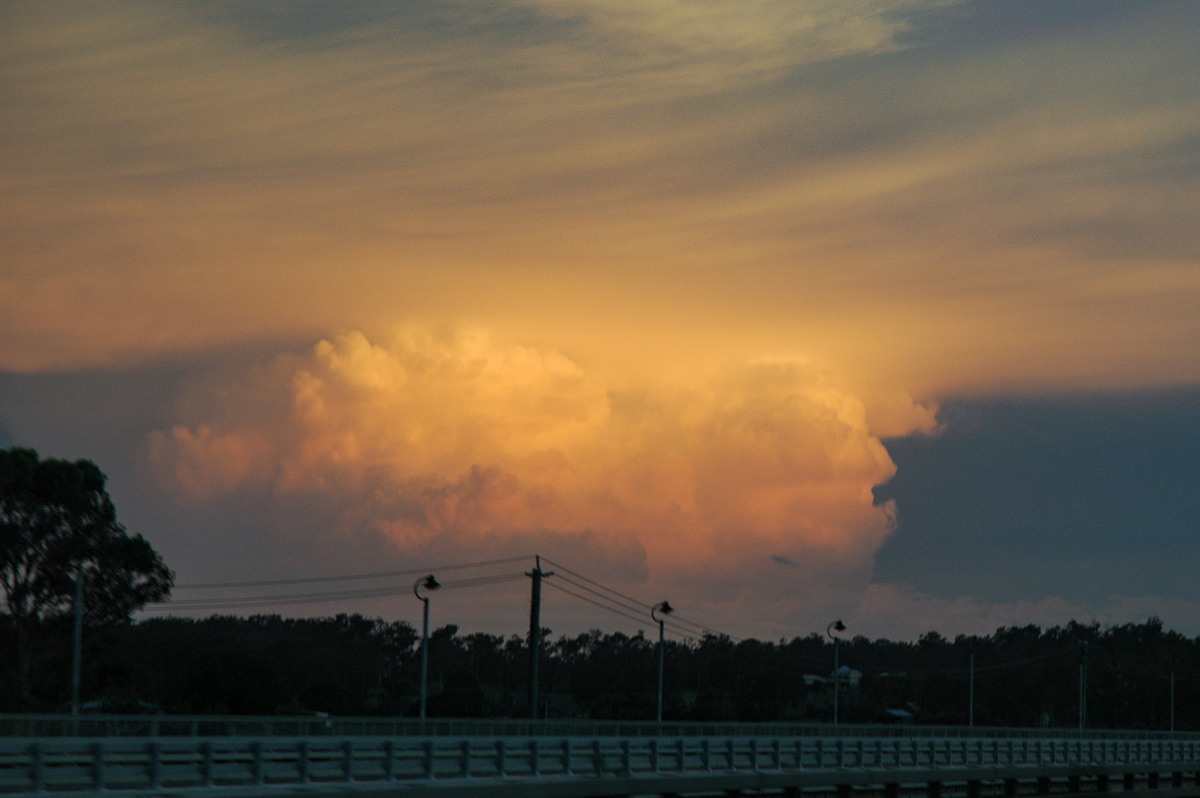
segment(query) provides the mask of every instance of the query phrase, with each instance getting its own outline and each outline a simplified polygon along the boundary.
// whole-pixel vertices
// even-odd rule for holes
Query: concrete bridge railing
[[[770,787],[831,791],[836,798],[848,798],[850,790],[869,788],[891,798],[913,789],[933,798],[945,798],[944,785],[962,784],[966,798],[981,798],[991,784],[997,795],[1051,794],[1055,779],[1079,792],[1082,779],[1101,792],[1114,785],[1128,791],[1139,785],[1194,785],[1200,764],[1200,741],[1094,739],[838,737],[362,737],[48,738],[0,740],[0,793],[201,790],[216,788],[297,785],[326,791],[374,785],[404,794],[416,789],[444,791],[448,794],[579,795],[671,794]]]
[[[163,737],[276,736],[280,737],[417,736],[491,737],[539,736],[628,737],[668,736],[673,737],[822,737],[834,733],[848,737],[1011,738],[1050,739],[1166,740],[1193,739],[1200,741],[1200,733],[1145,730],[1079,730],[1075,728],[1000,728],[955,726],[843,724],[833,729],[828,723],[671,721],[660,723],[649,720],[434,718],[422,721],[414,717],[345,717],[320,714],[277,716],[228,716],[160,714],[58,714],[0,714],[0,737]]]

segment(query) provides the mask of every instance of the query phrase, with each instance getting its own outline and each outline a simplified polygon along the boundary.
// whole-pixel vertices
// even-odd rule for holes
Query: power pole
[[[529,693],[530,713],[530,719],[538,720],[539,675],[541,644],[541,629],[540,616],[541,594],[541,583],[543,578],[553,575],[553,572],[545,572],[541,570],[540,556],[535,556],[535,568],[525,575],[532,577],[529,643],[530,649]]]

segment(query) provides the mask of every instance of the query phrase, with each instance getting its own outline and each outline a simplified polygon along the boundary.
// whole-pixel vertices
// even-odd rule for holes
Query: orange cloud
[[[261,433],[250,429],[216,434],[210,426],[202,424],[196,427],[176,426],[169,431],[152,433],[150,440],[150,457],[155,463],[168,469],[169,479],[177,485],[183,497],[192,501],[204,501],[235,490],[244,485],[261,482],[270,472],[273,448]]]
[[[281,507],[318,497],[337,509],[332,527],[319,534],[346,541],[382,535],[399,551],[414,555],[434,547],[495,547],[516,541],[555,538],[598,548],[638,546],[652,574],[685,577],[747,568],[791,582],[798,566],[814,591],[830,568],[865,584],[872,555],[892,527],[891,508],[873,505],[871,489],[891,477],[895,467],[868,426],[864,404],[827,373],[811,365],[780,360],[751,362],[684,386],[615,389],[559,353],[508,343],[476,329],[441,333],[413,327],[382,343],[354,331],[320,342],[305,356],[281,358],[237,389],[205,397],[189,422],[151,437],[151,458],[191,501],[213,500],[224,492],[263,488]]]

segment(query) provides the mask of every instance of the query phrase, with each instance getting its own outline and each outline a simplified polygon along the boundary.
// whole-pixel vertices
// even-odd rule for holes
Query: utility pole
[[[525,575],[532,577],[529,643],[530,649],[529,693],[530,715],[532,720],[538,720],[539,676],[541,645],[541,628],[540,615],[542,578],[551,576],[554,572],[542,572],[541,567],[540,556],[535,556],[535,568]]]

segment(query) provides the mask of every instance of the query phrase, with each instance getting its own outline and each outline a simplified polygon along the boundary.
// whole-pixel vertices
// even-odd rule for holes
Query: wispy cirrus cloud
[[[197,375],[236,352],[293,352],[186,384],[177,407],[155,407],[154,463],[187,517],[163,495],[153,514],[178,548],[254,540],[264,561],[285,551],[298,572],[348,552],[347,570],[383,551],[454,555],[468,545],[512,552],[556,547],[653,579],[707,567],[706,596],[746,597],[761,583],[776,592],[755,599],[765,616],[789,617],[788,591],[851,606],[893,517],[868,494],[891,471],[878,439],[930,427],[927,397],[1195,382],[1200,296],[1196,265],[1198,81],[1195,14],[1185,5],[1063,7],[1041,3],[539,0],[332,4],[91,2],[0,5],[0,90],[5,158],[0,163],[0,367],[36,386],[105,383],[104,399],[68,415],[86,419],[116,413],[141,424],[142,397],[114,403],[109,376],[135,374],[161,400],[160,370]],[[400,323],[415,330],[485,328],[492,336],[391,335]],[[57,398],[21,404],[36,420],[67,405]],[[28,426],[7,409],[2,421],[18,443]],[[710,569],[724,559],[741,564],[727,581]]]
[[[1195,371],[1170,353],[1195,330],[1194,244],[1185,232],[1196,209],[1190,150],[1200,114],[1186,78],[1142,89],[1156,74],[1188,75],[1184,30],[1163,13],[1108,27],[1062,26],[1052,36],[991,40],[985,49],[945,46],[983,9],[935,3],[597,3],[419,4],[310,25],[233,5],[145,4],[115,1],[73,8],[24,6],[8,9],[0,93],[8,113],[4,237],[15,257],[0,279],[6,366],[24,369],[143,358],[170,351],[261,338],[309,339],[341,326],[383,332],[400,320],[481,321],[519,340],[541,341],[614,368],[630,336],[653,369],[693,369],[715,356],[731,363],[763,353],[815,358],[856,379],[917,393],[1018,381],[1116,385]]]

